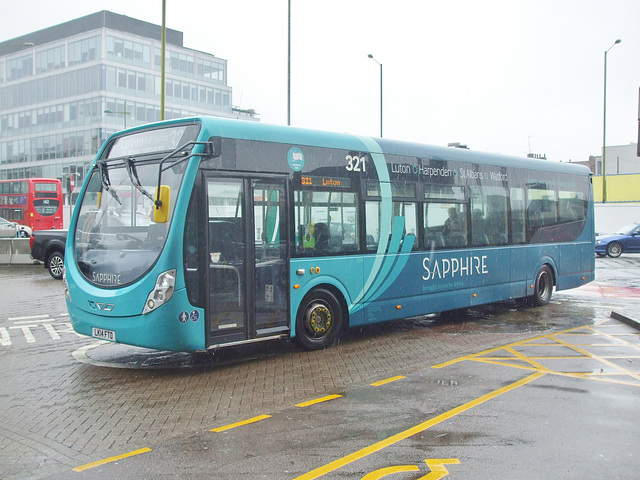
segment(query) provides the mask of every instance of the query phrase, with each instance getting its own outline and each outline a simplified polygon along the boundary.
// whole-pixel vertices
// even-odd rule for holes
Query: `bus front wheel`
[[[331,291],[319,287],[305,296],[298,310],[296,322],[296,337],[298,341],[305,349],[312,350],[324,349],[333,345],[337,340],[342,328],[343,316],[339,301]]]
[[[532,300],[533,306],[542,306],[546,305],[550,302],[552,295],[554,282],[553,277],[553,273],[548,265],[544,265],[538,272],[535,279],[534,288],[534,294]]]

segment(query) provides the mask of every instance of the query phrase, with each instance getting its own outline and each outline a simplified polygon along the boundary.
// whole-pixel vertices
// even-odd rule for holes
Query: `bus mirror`
[[[169,218],[170,200],[170,187],[166,185],[161,185],[159,195],[160,205],[153,205],[153,221],[156,223],[167,223]],[[156,187],[156,194],[155,196],[158,200],[158,190]]]

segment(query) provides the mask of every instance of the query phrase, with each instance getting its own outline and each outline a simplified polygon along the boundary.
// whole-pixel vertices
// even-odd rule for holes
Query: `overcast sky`
[[[379,136],[380,92],[378,64],[366,56],[371,53],[383,65],[384,137],[440,145],[460,141],[473,149],[522,156],[531,151],[556,161],[585,160],[602,152],[604,52],[619,38],[623,41],[608,53],[607,98],[607,145],[622,145],[637,142],[640,77],[640,0],[292,0],[291,125],[296,126],[374,136]],[[255,109],[263,123],[287,124],[287,0],[167,0],[167,27],[184,32],[184,46],[211,53],[228,60],[228,83],[233,89],[233,106]],[[33,0],[4,7],[0,22],[0,42],[104,9],[161,25],[161,0]]]

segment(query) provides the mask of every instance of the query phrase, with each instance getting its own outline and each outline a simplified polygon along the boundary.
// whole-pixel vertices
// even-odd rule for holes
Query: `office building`
[[[84,17],[0,42],[0,179],[35,177],[61,178],[66,186],[66,179],[73,174],[77,183],[82,181],[92,160],[109,135],[124,128],[161,120],[161,26],[106,11],[102,11]],[[166,28],[165,76],[166,80],[164,119],[206,114],[256,121],[253,111],[240,111],[232,107],[232,89],[227,83],[227,61],[211,54],[183,47],[183,32]]]

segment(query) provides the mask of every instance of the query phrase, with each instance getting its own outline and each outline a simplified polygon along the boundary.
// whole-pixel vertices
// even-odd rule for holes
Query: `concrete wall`
[[[0,264],[32,264],[36,262],[30,257],[30,242],[28,238],[0,238]]]

